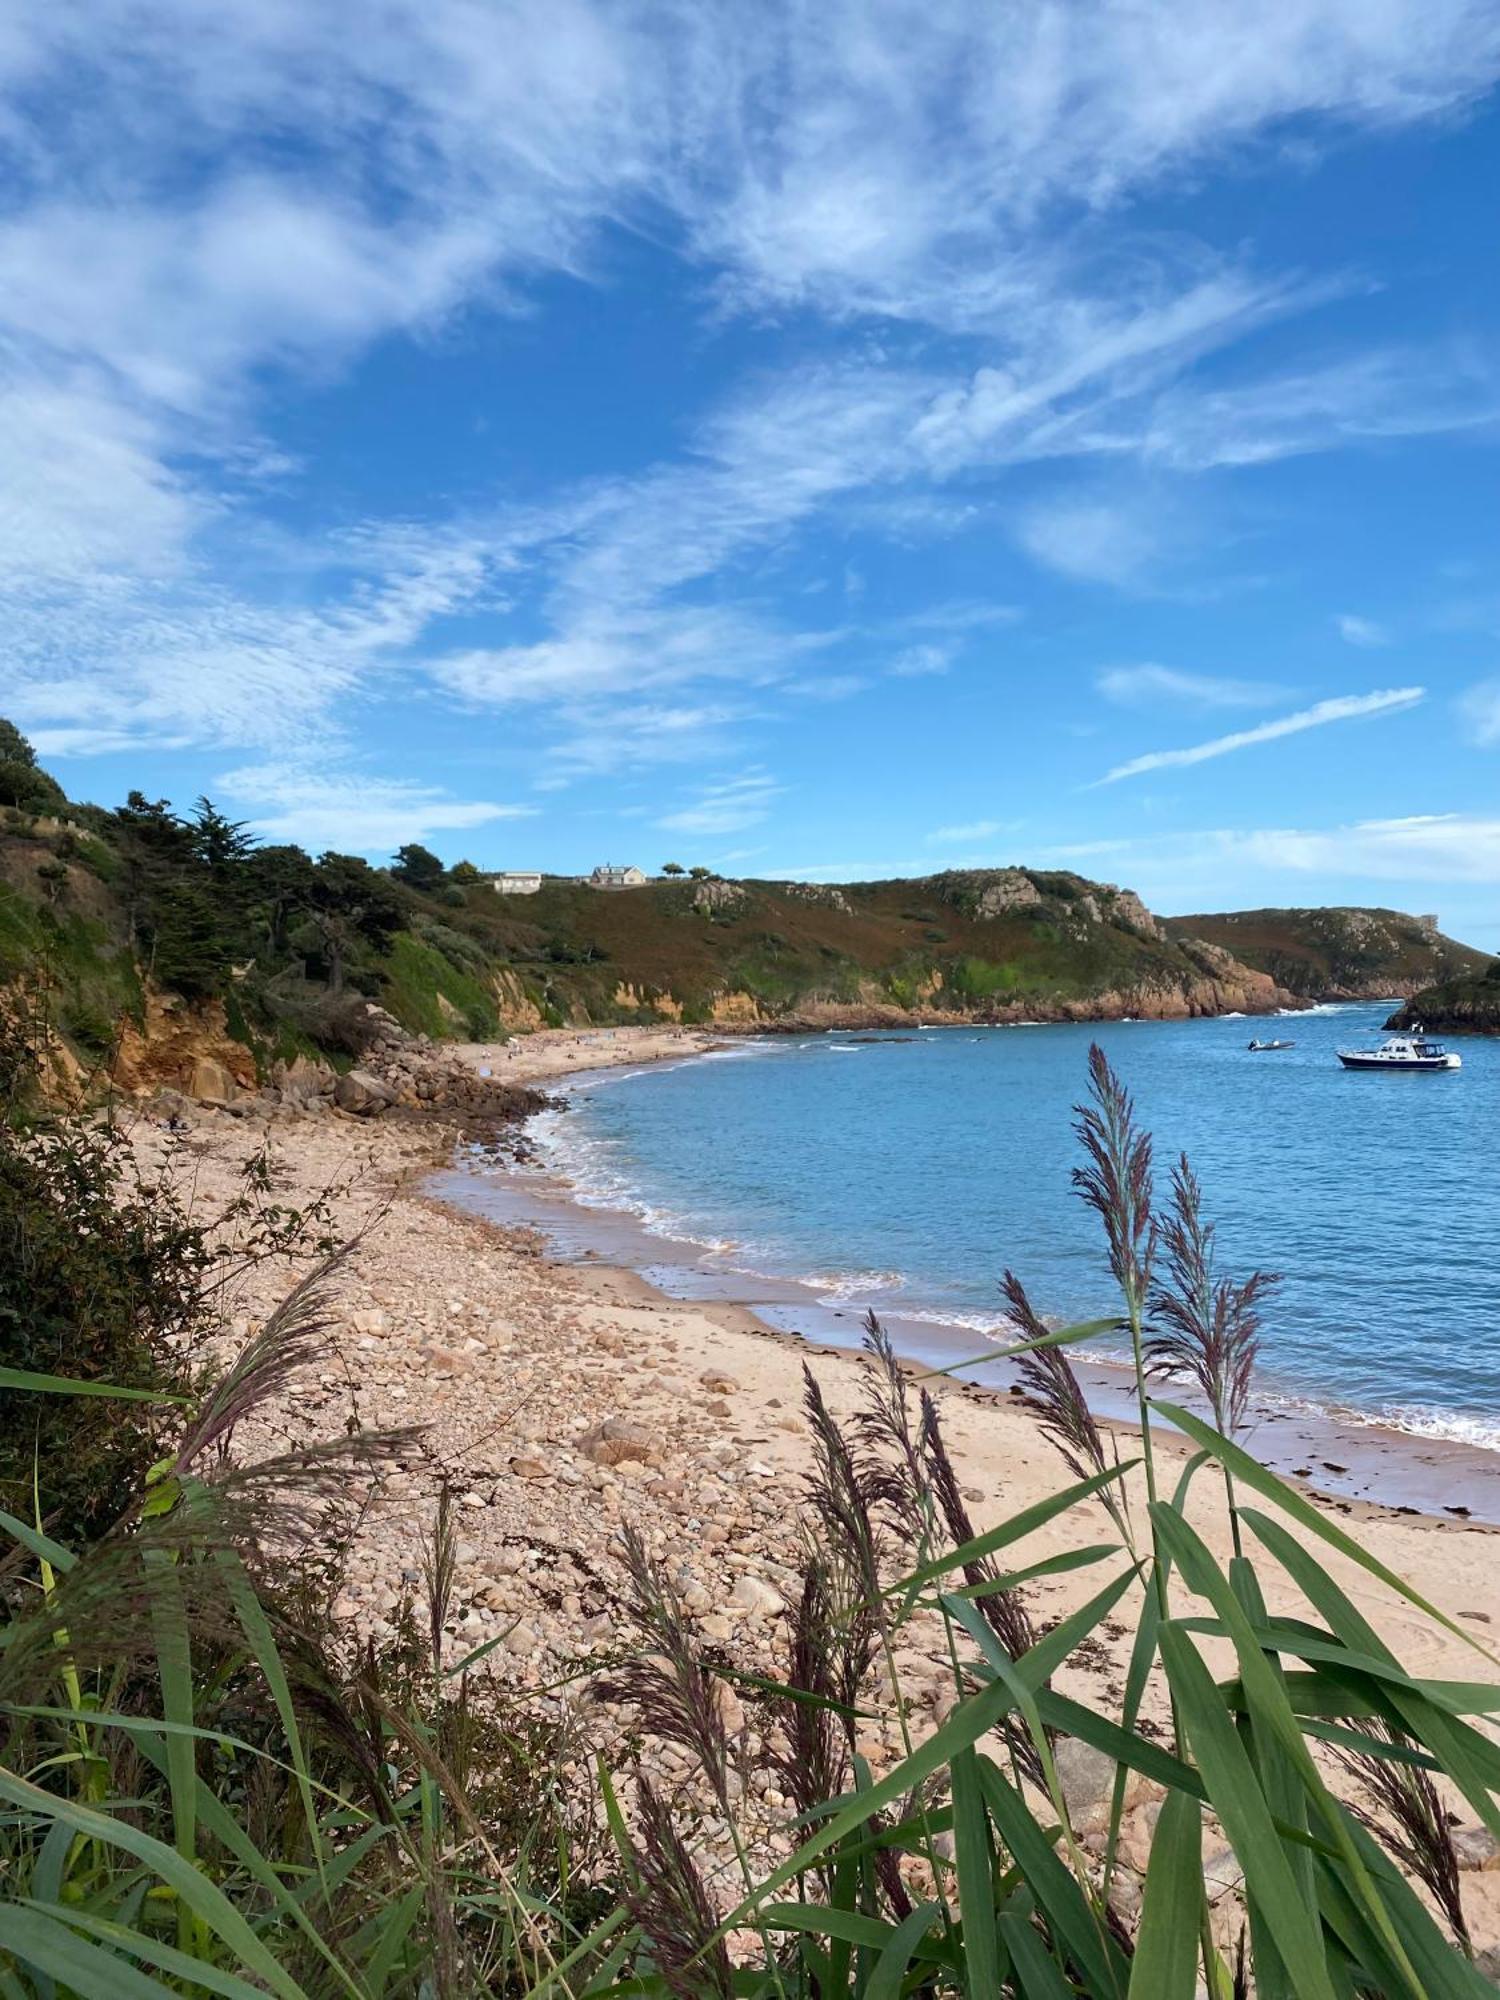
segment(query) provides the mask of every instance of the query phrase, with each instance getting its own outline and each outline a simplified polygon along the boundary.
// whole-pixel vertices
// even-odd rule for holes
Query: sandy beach
[[[247,1454],[342,1431],[351,1414],[365,1427],[421,1426],[399,1464],[381,1477],[357,1530],[335,1606],[354,1632],[386,1635],[401,1597],[415,1590],[440,1482],[448,1481],[460,1507],[459,1568],[450,1639],[454,1658],[497,1638],[487,1669],[577,1726],[579,1775],[591,1743],[617,1738],[623,1720],[587,1696],[591,1667],[633,1640],[620,1614],[619,1527],[629,1520],[678,1580],[701,1637],[722,1663],[752,1673],[778,1673],[800,1542],[799,1513],[809,1459],[800,1370],[809,1365],[836,1416],[851,1415],[864,1394],[858,1359],[766,1326],[736,1302],[669,1300],[628,1268],[549,1261],[535,1232],[503,1228],[433,1198],[425,1183],[451,1160],[451,1138],[439,1127],[329,1113],[262,1130],[220,1114],[173,1135],[142,1119],[136,1142],[146,1157],[168,1155],[199,1203],[221,1202],[248,1153],[268,1143],[279,1200],[298,1202],[327,1189],[338,1233],[365,1232],[341,1275],[334,1351],[238,1448]],[[1494,1528],[1373,1501],[1315,1493],[1315,1505],[1491,1649],[1500,1650],[1500,1572]],[[934,1385],[970,1511],[981,1530],[1068,1484],[1071,1477],[1016,1399],[960,1383]],[[704,1032],[551,1031],[463,1057],[507,1081],[543,1084],[585,1068],[685,1058],[713,1043]],[[1500,1671],[1347,1560],[1318,1551],[1411,1672],[1464,1680]],[[785,1804],[766,1765],[755,1705],[727,1696],[733,1726],[744,1733],[743,1825],[758,1852],[789,1852]],[[947,1711],[952,1683],[940,1635],[910,1627],[897,1660],[910,1732],[920,1737]],[[1121,1682],[1132,1617],[1124,1613],[1057,1677],[1062,1691],[1109,1709]],[[647,1742],[646,1755],[696,1814],[709,1865],[728,1864],[728,1832],[677,1750]],[[1027,1587],[1031,1615],[1043,1627],[1088,1598],[1122,1558]],[[1500,1937],[1500,1854],[1463,1877],[1477,1942]],[[263,1267],[233,1304],[233,1336],[245,1337],[285,1286],[285,1275]],[[1189,1515],[1217,1552],[1228,1553],[1221,1484],[1205,1476],[1194,1484]],[[895,1706],[867,1725],[866,1749],[878,1770],[901,1755]],[[1081,1530],[1073,1518],[1037,1532],[1015,1552],[1018,1564],[1060,1552]],[[1143,1861],[1150,1801],[1140,1800],[1127,1853]],[[1165,1435],[1158,1445],[1173,1480],[1187,1455],[1181,1440]],[[1094,1510],[1087,1539],[1114,1540],[1108,1517]],[[1145,1515],[1139,1469],[1126,1477],[1138,1523]],[[1293,1596],[1273,1593],[1272,1610],[1307,1612]]]

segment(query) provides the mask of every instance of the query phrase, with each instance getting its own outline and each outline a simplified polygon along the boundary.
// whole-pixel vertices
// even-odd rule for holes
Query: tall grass
[[[737,1836],[728,1874],[711,1862],[683,1800],[653,1770],[600,1759],[597,1799],[582,1798],[574,1747],[484,1691],[483,1660],[444,1654],[453,1531],[440,1505],[425,1587],[395,1646],[349,1658],[270,1571],[309,1518],[336,1535],[337,1498],[386,1448],[374,1437],[274,1468],[237,1469],[225,1436],[322,1334],[315,1282],[176,1424],[176,1443],[111,1530],[77,1549],[53,1540],[44,1521],[6,1514],[0,1666],[0,1996],[38,1995],[629,1995],[1138,2000],[1240,1995],[1457,2000],[1495,1990],[1471,1962],[1449,1815],[1461,1807],[1500,1838],[1497,1663],[1464,1632],[1235,1438],[1268,1279],[1222,1277],[1185,1162],[1161,1217],[1131,1101],[1096,1052],[1084,1109],[1081,1193],[1100,1216],[1119,1309],[1086,1327],[1048,1329],[1011,1276],[1012,1355],[1068,1475],[1051,1496],[990,1526],[972,1521],[933,1394],[911,1379],[872,1320],[864,1406],[840,1422],[808,1374],[807,1548],[777,1676],[738,1675],[704,1651],[669,1574],[633,1535],[623,1545],[635,1638],[597,1691],[689,1757],[721,1821],[734,1828],[750,1738],[788,1800],[783,1859]],[[1131,1329],[1142,1432],[1121,1460],[1089,1414],[1067,1358],[1072,1346],[1120,1324]],[[1474,1680],[1433,1680],[1406,1670],[1354,1601],[1352,1580],[1440,1627],[1475,1654]],[[1063,1693],[1060,1678],[1126,1621],[1130,1659],[1119,1693],[1100,1705]],[[909,1643],[948,1661],[949,1697],[929,1716],[904,1697],[898,1661]],[[1078,1744],[1116,1777],[1086,1815],[1069,1780]],[[1053,1624],[1040,1619],[1032,1586],[1071,1573],[1084,1601]],[[1206,1836],[1233,1850],[1239,1883],[1222,1894],[1204,1876]],[[1214,1422],[1158,1393],[1165,1369],[1196,1380]],[[1127,1803],[1152,1799],[1150,1857],[1121,1838]],[[882,1711],[895,1715],[897,1750],[875,1761],[864,1730]],[[1230,1506],[1234,1554],[1220,1561],[1203,1530]],[[1160,1446],[1163,1423],[1190,1442],[1180,1471]]]

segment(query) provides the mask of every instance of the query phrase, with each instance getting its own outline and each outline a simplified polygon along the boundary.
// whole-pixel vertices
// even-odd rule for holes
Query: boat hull
[[[1435,1058],[1384,1058],[1377,1055],[1338,1051],[1338,1059],[1346,1069],[1370,1071],[1409,1071],[1438,1072],[1458,1070],[1461,1066],[1460,1058],[1451,1055]]]

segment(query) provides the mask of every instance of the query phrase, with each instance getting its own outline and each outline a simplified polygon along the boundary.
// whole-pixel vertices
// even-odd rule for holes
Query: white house
[[[634,865],[603,864],[595,868],[588,879],[591,887],[610,890],[625,889],[646,885],[649,878],[642,869]]]
[[[528,895],[537,893],[543,884],[540,871],[500,871],[490,878],[490,885],[496,893],[507,895]]]

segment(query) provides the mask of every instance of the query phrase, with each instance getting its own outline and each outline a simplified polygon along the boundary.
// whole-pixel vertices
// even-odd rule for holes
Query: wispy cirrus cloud
[[[1426,689],[1417,686],[1328,699],[1296,713],[1186,747],[1149,752],[1114,767],[1097,783],[1103,785],[1164,769],[1189,767],[1241,750],[1347,720],[1362,719],[1412,708],[1424,698]]]
[[[498,821],[531,816],[536,807],[455,799],[438,789],[407,780],[381,778],[361,773],[302,770],[276,765],[235,769],[218,781],[224,797],[249,809],[250,830],[264,839],[296,843],[314,852],[330,848],[366,855],[384,855],[409,842],[420,842],[442,833],[475,829]]]
[[[1349,644],[1363,648],[1383,647],[1391,643],[1391,635],[1385,626],[1374,620],[1358,614],[1347,613],[1338,615],[1334,622],[1339,635]]]
[[[1127,707],[1174,704],[1205,709],[1265,706],[1288,693],[1285,687],[1278,683],[1188,672],[1151,662],[1105,669],[1095,676],[1095,686],[1109,701]]]
[[[721,835],[740,831],[764,821],[785,789],[768,772],[753,770],[699,788],[693,803],[663,816],[654,823],[661,829],[692,834]]]
[[[1500,72],[1500,21],[1485,0],[1287,0],[1249,27],[1215,0],[1125,10],[1098,0],[1041,12],[963,4],[917,16],[900,0],[839,0],[816,15],[783,3],[748,16],[728,0],[637,9],[537,0],[391,0],[351,33],[337,0],[206,8],[191,0],[98,0],[86,10],[23,8],[0,48],[6,204],[0,234],[0,585],[24,718],[82,748],[108,737],[255,744],[358,725],[358,699],[391,671],[430,666],[433,698],[523,711],[532,731],[598,748],[621,690],[645,685],[663,711],[730,707],[724,682],[772,687],[787,656],[831,642],[760,600],[744,566],[839,509],[942,534],[973,519],[972,483],[1045,460],[1137,464],[1175,474],[1488,419],[1491,388],[1461,356],[1331,357],[1326,367],[1205,393],[1183,377],[1270,320],[1307,309],[1340,281],[1250,270],[1239,251],[1133,232],[1130,204],[1167,180],[1241,158],[1298,119],[1330,137],[1400,128],[1462,109]],[[879,329],[842,367],[766,369],[684,429],[684,450],[636,479],[583,482],[535,517],[496,486],[460,521],[442,495],[420,498],[453,565],[424,588],[383,540],[380,573],[249,557],[270,479],[302,476],[262,431],[289,385],[324,387],[385,340],[441,341],[465,316],[524,309],[541,274],[607,285],[616,233],[640,226],[690,273],[717,315],[804,312],[834,334]],[[1129,509],[1063,494],[1023,512],[1020,545],[1061,575],[1133,586],[1161,553]],[[444,620],[485,607],[498,573],[520,579],[526,616],[455,645]],[[713,612],[683,601],[711,580]]]
[[[986,840],[1016,823],[990,819],[982,819],[970,822],[947,825],[935,829],[925,837],[929,845],[968,845]]]
[[[1500,745],[1500,679],[1491,679],[1471,685],[1459,698],[1458,707],[1469,740],[1479,747],[1490,748]]]

